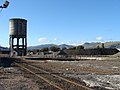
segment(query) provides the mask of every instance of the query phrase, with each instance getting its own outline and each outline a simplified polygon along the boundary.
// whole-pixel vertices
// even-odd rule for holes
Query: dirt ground
[[[96,86],[104,88],[111,90],[120,90],[120,60],[118,60],[110,61],[112,60],[102,61],[89,60],[85,61],[52,61],[48,60],[46,61],[42,61],[39,63],[38,64],[39,60],[37,63],[31,63],[39,66],[41,66],[45,69],[52,70],[53,72],[60,73],[64,73],[64,76],[69,77],[75,78],[79,80],[81,80],[85,83],[86,83],[87,86],[92,87],[98,87]]]
[[[18,70],[20,69],[15,67],[3,68],[1,66],[0,71],[0,90],[39,90],[38,85],[37,87],[36,83],[32,82],[32,80],[25,77],[24,78],[24,74],[20,71]]]
[[[84,61],[53,61],[49,60],[45,61],[37,60],[36,61],[30,60],[26,60],[32,64],[45,68],[43,69],[46,69],[52,71],[56,73],[63,73],[64,76],[67,77],[75,78],[79,80],[82,80],[87,86],[92,87],[100,87],[105,88],[111,90],[120,90],[120,60],[116,60],[112,61],[113,60],[101,61],[90,60]],[[25,77],[24,78],[24,74],[19,70],[20,69],[16,67],[2,68],[1,66],[0,71],[0,90],[39,90],[39,89],[35,82],[31,81],[33,80]]]

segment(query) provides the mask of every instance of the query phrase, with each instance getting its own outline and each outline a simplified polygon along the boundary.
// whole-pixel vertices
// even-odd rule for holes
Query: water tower
[[[15,53],[19,56],[25,56],[27,52],[27,20],[18,18],[12,18],[14,19],[10,19],[9,22],[9,39],[10,51],[10,55],[14,55]]]

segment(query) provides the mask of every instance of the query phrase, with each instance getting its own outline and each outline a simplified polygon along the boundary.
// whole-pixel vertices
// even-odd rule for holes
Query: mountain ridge
[[[45,44],[43,45],[32,46],[28,47],[28,50],[39,49],[41,49],[47,47],[49,48],[53,46],[56,46],[60,48],[66,47],[67,48],[71,48],[76,46],[64,44],[59,45],[53,44]],[[84,48],[87,49],[97,48],[98,44],[101,48],[102,47],[102,43],[100,42],[90,42],[92,43],[87,42],[83,44]],[[105,42],[104,44],[105,48],[119,48],[120,50],[120,42],[118,41],[114,41],[116,42]]]
[[[37,49],[47,48],[45,47],[49,48],[53,46],[55,46],[61,48],[65,47],[66,48],[71,48],[75,46],[64,44],[59,45],[53,44],[42,44],[44,45],[31,46],[26,49],[30,50]]]

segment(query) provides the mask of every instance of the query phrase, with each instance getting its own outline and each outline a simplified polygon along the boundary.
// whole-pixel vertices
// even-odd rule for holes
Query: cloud
[[[57,41],[57,38],[54,38],[54,41]]]
[[[72,44],[68,44],[71,45],[75,46],[82,45],[81,43],[70,43]]]
[[[48,43],[50,41],[46,38],[39,38],[38,41],[40,43]]]
[[[95,38],[97,39],[95,40],[102,41],[103,39],[103,37],[99,36]]]
[[[84,43],[81,41],[69,41],[71,42],[67,42],[67,44],[75,46],[82,45]]]
[[[39,43],[47,44],[46,43],[48,44],[49,43],[55,43],[58,39],[57,38],[49,39],[45,37],[40,37],[38,40]]]
[[[63,42],[59,43],[62,44],[66,44]]]

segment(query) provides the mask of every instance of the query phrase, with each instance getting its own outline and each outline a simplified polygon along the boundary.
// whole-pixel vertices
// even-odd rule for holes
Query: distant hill
[[[115,41],[117,42],[105,42],[104,44],[105,48],[120,48],[120,42]],[[99,45],[101,48],[102,43],[98,43],[100,42],[96,43],[85,43],[82,45],[86,48],[95,48]]]
[[[91,48],[95,48],[102,43],[97,43],[93,42],[91,43],[84,43],[83,45],[85,49]]]
[[[59,48],[65,48],[63,47],[67,48],[71,48],[75,46],[72,45],[62,44],[57,46],[59,46]]]
[[[56,47],[63,48],[63,47],[70,48],[74,46],[70,45],[62,44],[60,45],[50,44],[46,44],[44,45],[32,46],[31,46],[26,49],[30,50],[37,49],[41,49],[47,47],[49,48],[53,46],[58,46]]]
[[[106,42],[105,45],[105,47],[110,48],[120,48],[120,42]]]
[[[52,46],[57,46],[54,44],[45,44],[43,45],[31,46],[26,49],[30,50],[37,49],[41,49],[46,47],[50,48]]]
[[[0,46],[0,51],[3,50],[1,51],[5,50],[9,50],[7,49],[9,48],[5,47]]]
[[[44,45],[32,46],[28,47],[28,50],[39,49],[45,48],[46,47],[50,48],[52,46],[56,46],[61,48],[66,47],[67,48],[71,48],[75,46],[64,44],[59,45],[51,44],[46,44]],[[95,48],[99,45],[101,48],[102,43],[98,42],[86,43],[88,42],[84,43],[83,46],[86,48],[84,49],[89,49],[92,48],[90,49]],[[120,42],[105,42],[104,44],[105,48],[119,48],[120,50]]]

